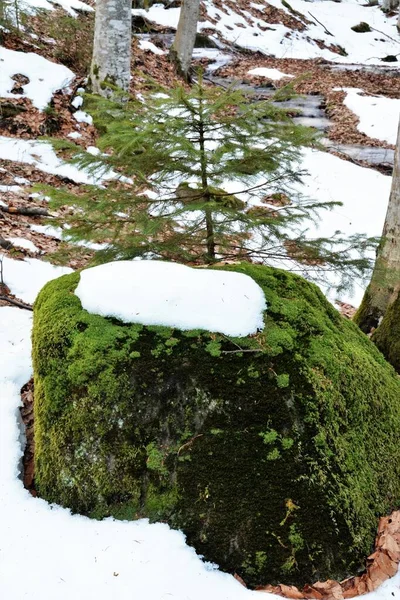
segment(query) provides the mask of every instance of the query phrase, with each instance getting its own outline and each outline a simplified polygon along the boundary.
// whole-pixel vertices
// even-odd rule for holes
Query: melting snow
[[[144,50],[148,50],[157,55],[164,55],[165,53],[164,51],[160,49],[151,42],[146,40],[139,40],[139,45],[140,49]]]
[[[58,267],[46,262],[37,259],[27,258],[24,260],[13,260],[4,255],[3,262],[3,275],[5,283],[16,297],[28,303],[33,303],[41,288],[50,280],[58,277],[64,274],[71,273],[72,269],[65,267]]]
[[[290,0],[290,8],[302,14],[299,18],[305,25],[304,31],[292,30],[279,23],[268,23],[268,18],[263,16],[263,8],[270,4],[293,16],[290,9],[284,6],[280,0],[265,0],[254,5],[260,12],[260,16],[254,17],[246,10],[244,14],[225,6],[221,9],[216,7],[212,0],[203,0],[207,15],[213,20],[217,20],[217,25],[207,20],[199,23],[198,29],[217,30],[224,39],[245,48],[281,58],[311,59],[321,57],[334,62],[347,63],[388,64],[381,61],[385,56],[398,54],[396,18],[386,16],[378,6],[368,6],[355,0],[342,0],[339,11],[337,2],[325,1]],[[164,5],[156,3],[147,10],[133,9],[133,14],[142,16],[160,25],[177,28],[179,16],[179,8],[166,9]],[[367,22],[373,31],[361,34],[352,31],[351,27],[362,21]],[[334,45],[343,47],[347,54],[341,55],[329,48]],[[321,48],[316,39],[324,42],[325,46]]]
[[[39,8],[40,9],[53,10],[59,6],[63,8],[72,16],[77,16],[78,13],[75,11],[82,11],[86,12],[93,11],[93,8],[86,3],[79,0],[19,0],[19,9],[28,12]]]
[[[92,116],[85,112],[81,110],[77,110],[73,115],[76,120],[80,123],[87,123],[87,124],[91,125],[93,124],[93,120]]]
[[[59,159],[54,151],[53,147],[49,143],[33,140],[29,140],[5,137],[0,136],[0,159],[9,160],[33,165],[36,168],[46,173],[57,175],[68,178],[77,183],[90,184],[99,184],[106,176],[98,176],[90,175],[84,171],[79,169],[73,165],[68,164]],[[108,178],[114,176],[109,172]]]
[[[284,73],[277,69],[273,68],[265,68],[259,67],[261,68],[255,68],[249,71],[248,70],[248,74],[256,76],[262,76],[268,78],[272,80],[279,80],[283,78],[293,78],[293,75]]]
[[[27,250],[34,252],[40,252],[40,251],[35,245],[33,242],[24,238],[18,237],[8,237],[7,240],[9,241],[14,245]]]
[[[363,90],[355,88],[339,88],[346,92],[346,96],[344,103],[347,107],[359,117],[360,121],[357,127],[359,131],[371,137],[396,145],[397,129],[400,113],[400,99],[394,99],[381,96],[375,96],[363,95]]]
[[[46,107],[52,98],[54,92],[65,87],[73,80],[75,76],[73,72],[65,66],[54,63],[34,53],[29,53],[19,52],[0,47],[0,97],[18,98],[25,97],[30,99],[35,107],[42,110]],[[15,94],[10,92],[16,82],[10,78],[17,74],[21,74],[29,78],[29,83],[22,85],[24,92],[23,94]]]

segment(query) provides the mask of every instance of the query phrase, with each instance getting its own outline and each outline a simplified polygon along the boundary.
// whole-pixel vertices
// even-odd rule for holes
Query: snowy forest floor
[[[378,7],[367,7],[355,0],[315,2],[295,0],[286,6],[277,1],[207,0],[202,3],[201,42],[214,48],[196,48],[195,58],[215,84],[237,82],[264,98],[293,79],[295,91],[305,96],[302,116],[294,104],[293,115],[317,126],[326,140],[327,152],[311,151],[304,152],[305,188],[309,196],[322,201],[339,200],[344,204],[314,224],[310,222],[309,230],[328,237],[337,230],[381,235],[389,194],[393,153],[400,107],[400,65],[396,62],[400,44],[393,15],[385,16]],[[184,542],[184,536],[162,524],[91,521],[32,497],[22,486],[20,464],[26,439],[20,424],[20,390],[31,378],[30,340],[31,314],[0,299],[0,596],[8,600],[118,598],[215,600],[247,598],[254,594],[233,578],[204,563]],[[46,281],[87,264],[92,256],[90,248],[77,259],[69,259],[65,267],[51,265],[46,256],[59,248],[62,231],[46,224],[47,198],[31,191],[32,184],[49,184],[79,191],[79,185],[92,181],[89,175],[63,162],[49,144],[37,141],[41,135],[70,139],[93,152],[97,135],[79,95],[90,60],[93,14],[90,4],[74,0],[30,0],[23,5],[29,17],[20,33],[1,31],[0,43],[0,248],[3,257],[1,295],[30,305]],[[149,76],[165,86],[178,81],[168,60],[167,51],[180,9],[155,5],[148,11],[134,10],[132,93],[143,93]],[[400,577],[399,573],[373,593],[374,600],[400,598]],[[341,303],[358,305],[366,282],[354,281],[354,291],[340,295]],[[351,27],[365,21],[372,27],[369,33],[355,33]]]

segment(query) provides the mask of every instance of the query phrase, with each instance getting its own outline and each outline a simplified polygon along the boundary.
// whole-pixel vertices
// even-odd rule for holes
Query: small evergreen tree
[[[308,240],[301,230],[302,223],[322,208],[331,208],[335,203],[321,203],[302,197],[295,191],[303,175],[299,167],[302,147],[315,145],[316,141],[313,130],[293,123],[287,112],[269,101],[252,102],[239,90],[204,85],[201,79],[190,90],[180,87],[149,94],[145,100],[133,100],[123,105],[98,97],[88,97],[88,106],[102,135],[97,143],[102,153],[94,156],[69,142],[57,142],[58,148],[69,151],[75,163],[100,177],[111,170],[120,174],[99,187],[89,186],[81,193],[74,195],[68,189],[49,190],[53,208],[72,207],[61,219],[68,225],[67,238],[73,241],[108,242],[107,248],[96,252],[96,261],[104,261],[146,256],[197,263],[212,263],[219,260],[281,260],[307,264],[307,270],[318,272],[327,268],[341,269],[348,280],[357,270],[369,267],[368,261],[358,253],[355,258],[354,249],[365,251],[371,242],[358,236],[345,240],[338,236],[340,255],[335,251],[334,240],[318,239]],[[277,101],[286,93],[281,91]]]

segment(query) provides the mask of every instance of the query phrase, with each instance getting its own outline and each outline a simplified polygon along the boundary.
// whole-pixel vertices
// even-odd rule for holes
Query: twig
[[[375,31],[387,37],[391,40],[399,44],[400,44],[399,40],[397,40],[394,38],[393,38],[384,32],[373,27],[370,28],[372,29],[370,30]]]
[[[228,354],[247,353],[256,353],[263,352],[263,349],[238,349],[240,350],[235,350],[221,351],[222,354]]]
[[[333,37],[335,36],[326,28],[324,24],[320,21],[309,11],[308,12],[313,19],[324,28],[325,32],[329,35]]]
[[[29,311],[33,311],[33,309],[31,305],[28,305],[13,299],[6,296],[0,295],[0,300],[3,301],[7,302],[20,308],[25,309]]]
[[[203,436],[205,434],[198,434],[192,438],[187,442],[181,446],[178,450],[177,455],[179,455],[182,450],[190,446],[194,441],[196,439]]]

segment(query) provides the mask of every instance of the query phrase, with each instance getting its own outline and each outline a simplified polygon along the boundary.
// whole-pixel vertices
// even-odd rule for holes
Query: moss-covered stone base
[[[390,306],[387,310],[378,328],[373,334],[371,339],[374,342],[384,355],[388,362],[392,364],[398,373],[400,373],[400,292],[398,297]]]
[[[35,302],[33,344],[35,377],[36,483],[40,496],[97,518],[112,514],[118,518],[133,519],[146,516],[182,528],[196,550],[228,571],[240,574],[250,585],[280,582],[302,584],[320,579],[341,578],[357,570],[372,548],[378,517],[400,504],[400,381],[392,368],[356,325],[341,318],[316,287],[295,275],[261,266],[243,265],[226,268],[252,276],[264,289],[268,305],[263,333],[239,340],[201,331],[182,332],[168,328],[130,325],[86,313],[74,293],[80,274],[67,275],[46,285]]]

